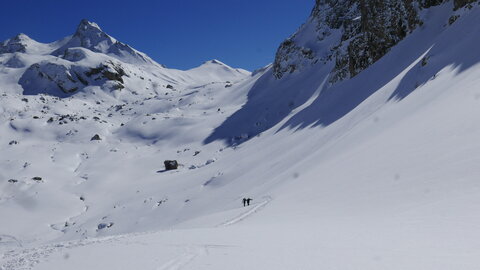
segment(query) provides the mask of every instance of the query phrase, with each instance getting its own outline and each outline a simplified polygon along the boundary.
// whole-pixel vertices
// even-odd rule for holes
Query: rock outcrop
[[[171,170],[175,170],[178,169],[178,162],[175,160],[165,160],[164,162],[165,170],[167,171]]]
[[[91,139],[91,141],[98,141],[102,140],[100,136],[97,134],[95,134]]]
[[[308,21],[292,36],[282,43],[277,52],[273,68],[275,78],[281,78],[287,74],[318,64],[333,62],[333,67],[330,82],[332,83],[353,77],[380,59],[394,46],[406,36],[423,23],[419,16],[420,10],[448,2],[444,0],[316,0],[316,4]],[[454,9],[458,9],[479,0],[454,0]]]
[[[29,37],[24,34],[18,34],[18,35],[1,43],[0,44],[0,54],[7,53],[14,53],[18,52],[20,53],[24,53],[26,52],[28,47],[31,40]]]
[[[109,61],[105,62],[94,68],[89,68],[84,66],[59,64],[46,61],[34,64],[28,68],[18,82],[24,88],[24,94],[36,94],[40,92],[55,95],[59,93],[64,93],[60,96],[68,96],[88,86],[100,86],[106,89],[113,90],[124,89],[124,82],[123,77],[128,76],[120,64]]]

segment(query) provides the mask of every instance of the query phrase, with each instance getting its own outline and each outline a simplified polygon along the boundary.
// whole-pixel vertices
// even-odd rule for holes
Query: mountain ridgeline
[[[5,78],[0,78],[3,83],[3,88],[27,95],[46,94],[59,97],[69,97],[81,92],[99,90],[117,95],[123,88],[125,93],[150,92],[158,93],[159,87],[163,89],[167,86],[202,84],[217,82],[235,81],[249,77],[250,72],[240,69],[234,69],[216,60],[208,61],[199,67],[185,71],[169,69],[153,60],[145,54],[134,49],[128,45],[117,40],[103,31],[96,23],[82,19],[73,35],[48,44],[40,43],[35,41],[24,34],[20,34],[10,39],[0,43],[0,67],[5,67]]]
[[[454,2],[450,24],[457,18],[454,11],[466,6],[470,7],[476,0],[456,0],[452,1],[438,0],[316,0],[316,4],[307,23],[300,28],[295,34],[282,43],[277,52],[273,67],[275,78],[281,78],[286,74],[301,70],[309,66],[334,61],[334,66],[329,81],[332,83],[353,77],[380,59],[394,46],[415,29],[424,24],[419,15],[421,10],[442,4],[446,2]]]
[[[155,62],[146,55],[135,50],[128,45],[125,44],[116,40],[101,30],[101,29],[97,24],[84,19],[83,19],[78,26],[76,32],[68,41],[68,42],[53,52],[52,55],[59,56],[66,56],[75,54],[75,51],[71,52],[71,48],[80,47],[88,49],[94,52],[114,55],[124,61],[135,64],[154,64]]]

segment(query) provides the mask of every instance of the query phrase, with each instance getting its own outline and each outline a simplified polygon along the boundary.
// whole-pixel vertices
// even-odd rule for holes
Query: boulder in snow
[[[175,160],[166,160],[164,161],[165,169],[166,170],[174,170],[178,169],[178,162]]]
[[[112,222],[108,223],[102,223],[98,224],[97,229],[100,230],[107,228],[109,228],[113,226],[115,224]]]
[[[91,141],[97,141],[102,140],[100,136],[97,134],[95,134],[91,139]]]

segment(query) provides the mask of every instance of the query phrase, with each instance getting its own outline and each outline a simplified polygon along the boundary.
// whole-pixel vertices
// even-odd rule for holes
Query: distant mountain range
[[[4,75],[8,77],[3,86],[8,86],[14,89],[19,89],[18,84],[23,90],[23,94],[29,95],[41,93],[62,97],[66,97],[79,92],[88,87],[96,86],[108,91],[122,90],[127,91],[139,91],[138,87],[146,88],[147,82],[158,84],[199,84],[212,81],[230,81],[249,76],[250,72],[245,70],[232,68],[217,60],[209,61],[197,68],[187,71],[168,69],[154,61],[148,56],[117,40],[102,31],[97,24],[86,20],[82,20],[73,35],[49,44],[43,44],[35,41],[22,33],[0,44],[0,64],[6,67]]]

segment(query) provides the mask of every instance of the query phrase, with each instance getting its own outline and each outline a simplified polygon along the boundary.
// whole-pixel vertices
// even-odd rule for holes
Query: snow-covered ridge
[[[21,33],[16,36],[9,39],[0,43],[0,54],[13,53],[39,54],[48,54],[53,50],[64,41],[60,41],[54,42],[50,44],[46,44],[40,43],[32,39],[25,34]]]
[[[245,70],[232,68],[217,60],[209,61],[196,68],[185,71],[169,69],[157,63],[145,54],[140,52],[108,35],[97,24],[84,19],[80,23],[73,35],[49,44],[44,44],[34,41],[23,33],[0,44],[0,66],[5,71],[0,74],[0,83],[6,88],[17,93],[21,92],[29,95],[41,93],[62,97],[67,97],[78,93],[95,89],[115,94],[121,91],[127,94],[132,92],[147,91],[156,88],[162,84],[164,88],[168,85],[175,86],[202,85],[213,82],[236,82],[249,77],[251,73]]]
[[[64,45],[53,52],[51,54],[58,56],[66,54],[68,49],[79,47],[85,48],[95,52],[110,55],[124,62],[135,64],[156,64],[154,61],[144,54],[137,51],[125,44],[106,34],[97,24],[84,19],[83,19],[78,26],[76,31],[69,41]]]

